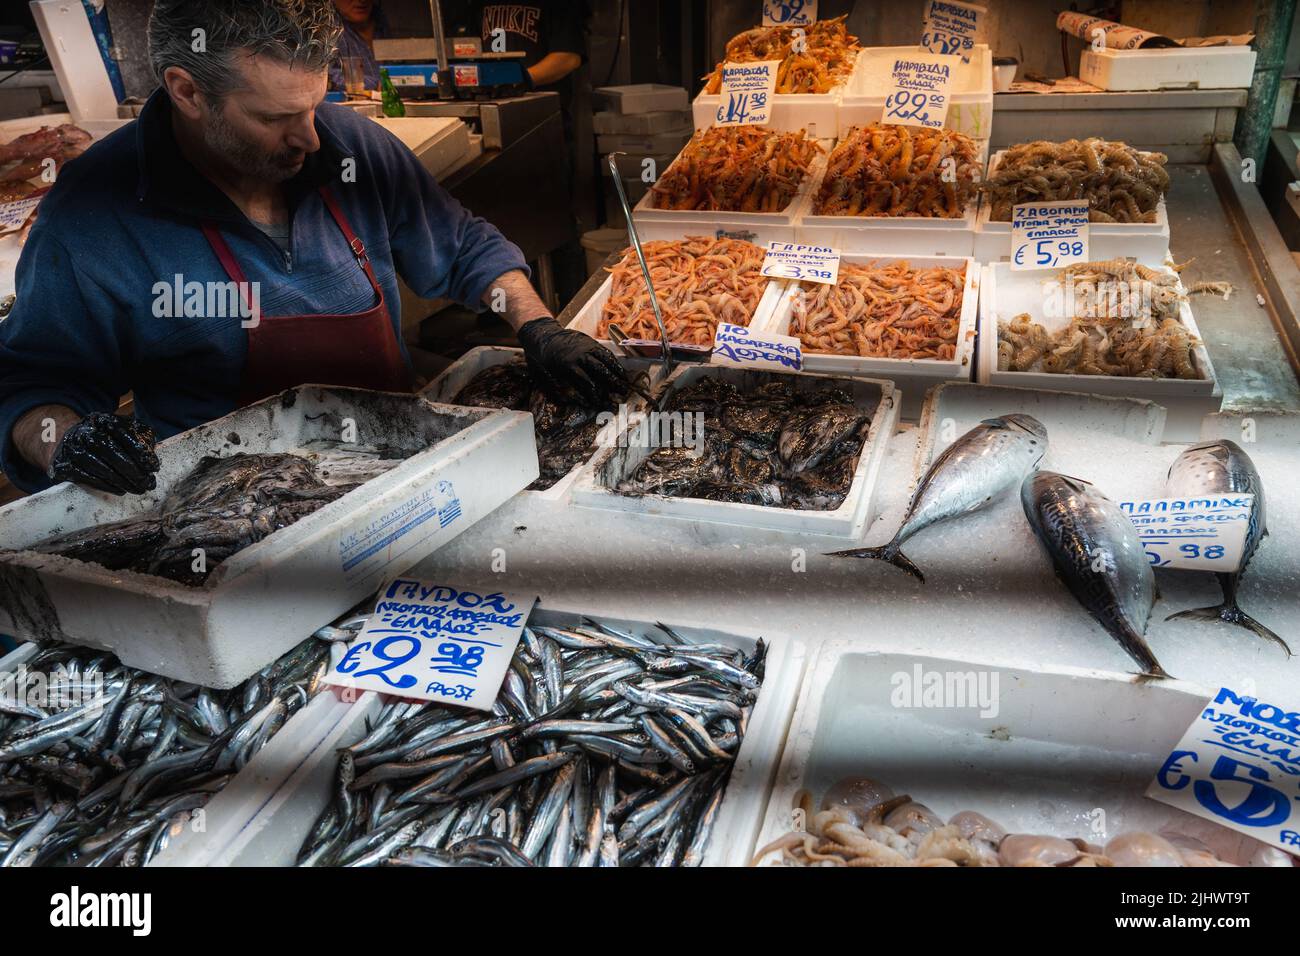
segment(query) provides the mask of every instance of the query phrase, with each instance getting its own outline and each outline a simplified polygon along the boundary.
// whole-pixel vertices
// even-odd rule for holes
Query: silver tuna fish
[[[1045,427],[1031,415],[1011,414],[986,420],[960,437],[937,457],[925,474],[914,493],[902,523],[891,541],[882,546],[834,552],[830,556],[882,559],[924,580],[923,572],[899,549],[906,540],[933,524],[983,508],[995,498],[1020,486],[1025,476],[1035,469],[1047,450],[1048,441]]]
[[[1136,530],[1130,519],[1112,502],[1086,481],[1050,472],[1040,472],[1026,478],[1021,487],[1021,501],[1027,519],[1052,560],[1057,573],[1071,593],[1141,667],[1144,678],[1169,678],[1155,657],[1144,637],[1155,595],[1154,576]]]
[[[1263,638],[1276,642],[1291,655],[1291,650],[1281,637],[1242,611],[1236,602],[1239,580],[1267,532],[1263,482],[1249,456],[1234,441],[1217,440],[1193,445],[1183,451],[1170,467],[1165,487],[1165,496],[1171,498],[1192,498],[1224,494],[1254,494],[1240,568],[1232,573],[1216,573],[1223,595],[1223,602],[1216,606],[1187,610],[1170,615],[1167,619],[1184,618],[1222,621],[1248,629]]]

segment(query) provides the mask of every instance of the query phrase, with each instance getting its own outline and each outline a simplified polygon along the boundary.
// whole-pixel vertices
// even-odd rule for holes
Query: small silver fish
[[[936,523],[981,509],[1003,494],[1020,486],[1026,475],[1035,469],[1047,450],[1048,442],[1046,428],[1032,416],[1016,413],[986,420],[957,439],[935,459],[916,488],[902,523],[891,541],[882,546],[833,552],[830,556],[884,560],[924,580],[922,572],[901,550],[902,544],[915,534]]]
[[[1117,506],[1087,482],[1051,472],[1038,472],[1026,478],[1021,487],[1021,501],[1027,519],[1051,558],[1057,573],[1073,595],[1140,666],[1145,678],[1168,678],[1144,638],[1155,595],[1154,576],[1133,523]]]
[[[1247,453],[1231,440],[1216,440],[1193,445],[1184,450],[1172,464],[1167,477],[1164,493],[1167,498],[1195,498],[1209,495],[1241,493],[1254,495],[1240,569],[1230,573],[1216,573],[1224,599],[1219,605],[1182,611],[1168,616],[1167,620],[1184,619],[1218,620],[1248,629],[1263,638],[1276,642],[1291,656],[1291,649],[1280,636],[1242,611],[1237,603],[1237,592],[1240,578],[1267,532],[1264,491],[1261,477]]]

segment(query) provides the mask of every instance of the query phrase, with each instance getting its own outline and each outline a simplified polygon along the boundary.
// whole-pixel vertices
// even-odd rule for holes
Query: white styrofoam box
[[[633,208],[633,219],[642,238],[659,238],[647,233],[646,229],[671,224],[673,231],[685,226],[689,231],[683,235],[707,234],[719,229],[731,232],[763,229],[769,232],[788,230],[788,239],[793,241],[796,216],[820,182],[825,171],[829,146],[829,141],[822,143],[823,151],[815,157],[806,176],[787,206],[779,212],[745,212],[698,210],[659,209],[654,206],[655,194],[652,190],[647,192]],[[660,174],[660,180],[671,170],[670,166]],[[774,235],[772,239],[783,239],[787,237]]]
[[[602,449],[579,478],[572,490],[572,502],[585,507],[616,510],[698,522],[712,522],[726,525],[818,534],[837,539],[857,540],[872,517],[872,507],[886,446],[896,428],[901,397],[890,381],[861,378],[849,379],[820,374],[764,372],[707,365],[680,366],[665,384],[667,396],[707,376],[733,382],[743,390],[778,376],[789,380],[795,390],[810,391],[832,383],[851,393],[858,408],[871,415],[869,432],[860,453],[849,492],[839,509],[816,511],[650,494],[625,496],[613,489],[655,450],[625,438],[639,426],[642,416],[635,416],[613,447]]]
[[[804,350],[802,367],[805,371],[847,376],[861,376],[892,381],[907,398],[900,410],[905,418],[918,418],[923,399],[928,388],[943,381],[969,381],[973,371],[979,303],[980,266],[971,258],[943,257],[910,257],[906,260],[913,269],[965,267],[965,282],[955,356],[950,360],[928,359],[906,359],[820,353]],[[758,331],[787,335],[800,289],[800,283],[790,282]],[[900,257],[889,255],[846,254],[841,256],[841,270],[844,263],[859,265],[887,265]]]
[[[596,337],[601,314],[612,293],[613,277],[609,275],[598,290],[577,313],[567,327]],[[751,318],[749,325],[753,326],[764,319],[776,306],[784,287],[784,280],[769,280]],[[698,234],[690,231],[682,233],[676,233],[664,238],[679,239]],[[651,238],[645,235],[646,230],[637,228],[644,243]]]
[[[979,383],[1149,399],[1167,408],[1166,441],[1195,441],[1204,416],[1220,410],[1223,394],[1189,306],[1185,300],[1180,307],[1180,319],[1196,342],[1193,351],[1196,366],[1206,377],[1194,380],[1132,376],[1102,376],[997,370],[998,321],[1010,321],[1018,314],[1025,313],[1052,332],[1069,324],[1069,317],[1051,317],[1043,315],[1043,283],[1057,279],[1058,271],[1012,271],[1008,262],[984,266],[981,293],[977,378]]]
[[[620,134],[604,134],[597,137],[597,151],[603,155],[613,152],[623,152],[640,156],[670,153],[675,154],[690,138],[693,132],[689,126],[680,130],[644,135]]]
[[[367,690],[348,706],[330,698],[335,706],[317,708],[317,745],[302,754],[277,790],[243,793],[246,809],[229,815],[245,820],[233,833],[224,830],[204,854],[203,864],[221,866],[294,866],[301,844],[332,797],[338,750],[358,742],[366,734],[367,721],[378,714],[386,698]],[[757,835],[802,680],[806,648],[800,640],[763,635],[770,645],[764,680],[748,724],[706,852],[704,866],[740,866]],[[711,629],[673,626],[673,631],[691,642],[725,642],[752,652],[754,638]],[[581,623],[583,615],[537,609],[529,621],[544,626],[571,626]],[[654,636],[661,633],[649,622],[601,617],[599,621],[616,629]],[[179,858],[170,856],[164,864],[177,865]]]
[[[322,738],[350,709],[337,688],[326,687],[304,708],[293,716],[204,807],[204,829],[199,832],[188,826],[172,837],[165,849],[156,855],[149,865],[161,867],[181,866],[191,867],[212,865],[223,847],[236,837],[318,747]]]
[[[173,678],[219,688],[234,686],[372,592],[387,575],[403,571],[494,510],[537,477],[537,456],[528,413],[440,406],[416,396],[304,384],[159,443],[158,489],[143,495],[117,497],[65,483],[0,508],[0,549],[0,615],[0,626],[19,639],[53,638],[113,651],[125,664]],[[396,466],[295,523],[234,554],[215,569],[202,587],[25,550],[54,535],[137,516],[153,509],[202,457],[264,452],[325,452],[338,446],[345,418],[354,421],[359,440],[392,447],[410,455]]]
[[[961,810],[978,810],[1013,833],[1045,834],[1102,843],[1120,833],[1169,827],[1206,841],[1225,860],[1245,863],[1260,843],[1143,796],[1146,788],[1212,692],[1182,681],[1135,682],[1132,674],[1063,667],[1049,669],[1014,663],[882,653],[851,641],[825,642],[810,659],[755,852],[793,829],[792,812],[806,790],[817,810],[828,787],[847,776],[869,777],[929,807],[945,821]],[[918,666],[922,674],[967,675],[962,687],[976,689],[982,674],[988,689],[997,675],[996,712],[983,717],[980,706],[921,706],[915,698],[895,707],[896,691],[907,679],[915,686]],[[1104,811],[1104,833],[1094,830],[1098,807]]]
[[[1156,223],[1109,223],[1093,222],[1089,224],[1089,255],[1094,260],[1117,258],[1134,258],[1146,265],[1157,266],[1163,264],[1168,255],[1170,230],[1166,202],[1162,199],[1158,205]],[[992,205],[986,196],[981,203],[976,224],[974,255],[981,262],[990,263],[1011,260],[1011,222],[991,221]],[[988,165],[988,178],[994,175],[1006,151],[1002,150],[992,156]]]
[[[1256,51],[1247,45],[1217,47],[1084,50],[1081,55],[1079,78],[1092,85],[1110,91],[1138,91],[1172,89],[1200,89],[1249,88],[1253,80]]]
[[[423,166],[435,177],[440,177],[455,167],[470,151],[470,130],[468,125],[459,118],[430,116],[426,117],[390,117],[382,116],[372,117],[372,121],[380,125],[399,139],[420,161]]]
[[[682,129],[693,129],[693,119],[691,111],[687,108],[677,110],[668,110],[628,115],[607,111],[596,112],[593,116],[593,132],[597,135],[654,135]]]
[[[689,109],[688,92],[682,87],[651,83],[599,87],[593,90],[593,100],[598,107],[622,114],[632,114]]]
[[[488,368],[522,359],[524,354],[521,348],[486,346],[472,349],[451,365],[418,393],[429,401],[452,405],[458,393],[478,374]],[[546,501],[559,501],[567,497],[568,491],[579,474],[588,465],[589,457],[549,488],[544,490],[523,490],[520,494],[534,496]],[[633,378],[657,363],[644,359],[615,356]],[[633,395],[626,404],[630,412],[639,411],[645,402],[639,396]]]
[[[869,47],[861,50],[852,76],[844,88],[839,114],[838,136],[845,136],[851,126],[862,126],[882,121],[886,99],[891,91],[892,70],[895,60],[922,52],[918,47]],[[978,44],[971,50],[969,63],[959,63],[950,84],[950,104],[945,126],[976,139],[990,139],[993,116],[992,56],[987,44]]]

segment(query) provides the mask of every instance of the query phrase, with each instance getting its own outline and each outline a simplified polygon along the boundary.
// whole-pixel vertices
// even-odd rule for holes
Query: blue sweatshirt
[[[493,281],[508,270],[527,270],[520,249],[449,196],[403,144],[379,125],[345,107],[322,103],[315,116],[322,147],[284,187],[291,212],[291,252],[282,250],[182,156],[171,131],[171,103],[161,90],[149,99],[138,120],[117,131],[62,168],[55,186],[45,197],[16,269],[16,304],[0,326],[0,466],[18,487],[33,492],[51,484],[45,475],[19,458],[11,437],[15,422],[37,405],[63,404],[82,414],[116,410],[121,396],[133,391],[135,414],[165,438],[234,411],[247,350],[247,333],[237,316],[157,317],[158,284],[229,282],[199,226],[201,218],[215,222],[251,282],[259,283],[262,316],[354,313],[374,307],[373,291],[316,189],[328,185],[368,252],[400,342],[398,273],[419,296],[451,299],[476,310]]]

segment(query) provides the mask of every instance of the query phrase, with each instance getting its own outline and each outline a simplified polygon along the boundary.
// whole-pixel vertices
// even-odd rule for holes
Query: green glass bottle
[[[405,117],[405,108],[392,82],[386,69],[381,69],[381,79],[382,111],[385,116],[394,117]]]

